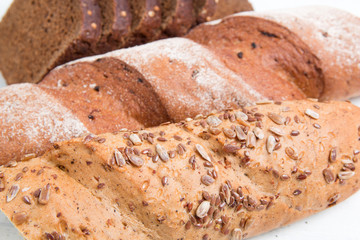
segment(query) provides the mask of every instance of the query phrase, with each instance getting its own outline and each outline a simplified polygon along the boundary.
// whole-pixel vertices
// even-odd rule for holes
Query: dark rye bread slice
[[[102,34],[100,39],[97,45],[97,53],[104,53],[122,47],[124,44],[124,38],[130,33],[131,27],[132,16],[129,5],[128,0],[99,0],[98,2],[101,10],[102,24]]]
[[[171,37],[176,36],[182,36],[187,33],[190,28],[195,24],[195,14],[193,6],[193,0],[161,0],[162,18],[162,29],[165,34],[166,35]]]
[[[192,30],[186,37],[207,47],[221,56],[225,65],[232,70],[242,76],[245,80],[250,79],[247,83],[252,87],[263,86],[261,89],[257,87],[258,91],[263,95],[272,99],[271,96],[282,96],[283,90],[273,86],[295,85],[305,94],[303,97],[309,97],[318,98],[322,92],[324,87],[324,78],[320,66],[320,60],[313,54],[308,46],[295,34],[284,27],[274,22],[254,17],[229,17],[219,21],[200,25]],[[284,89],[291,89],[291,87],[284,87]]]
[[[4,17],[0,25],[0,70],[9,84],[21,82],[31,82],[35,83],[40,81],[46,73],[54,67],[70,60],[89,55],[93,50],[100,36],[101,28],[100,10],[95,0],[56,0],[52,1],[42,0],[22,1],[24,0],[15,0]]]
[[[196,12],[196,17],[197,23],[201,23],[213,20],[222,18],[229,15],[239,12],[245,11],[249,11],[253,10],[252,5],[246,0],[194,0],[194,8]]]
[[[72,110],[89,131],[96,134],[107,132],[113,132],[125,127],[131,129],[139,129],[145,127],[158,125],[169,120],[168,114],[159,99],[160,99],[146,79],[135,69],[122,61],[118,59],[106,57],[92,62],[80,62],[63,66],[50,72],[38,86],[49,94],[58,98],[62,105]]]
[[[133,16],[132,21],[131,33],[129,37],[126,38],[126,46],[132,46],[143,43],[158,39],[161,33],[161,15],[160,0],[129,0],[129,3],[132,15]]]

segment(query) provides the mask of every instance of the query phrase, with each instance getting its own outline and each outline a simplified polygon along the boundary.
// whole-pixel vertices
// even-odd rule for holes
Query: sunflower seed
[[[262,130],[258,127],[255,127],[253,131],[255,135],[258,139],[263,139],[264,138],[264,134]]]
[[[240,146],[229,144],[225,144],[223,148],[224,152],[229,153],[236,153],[239,149],[240,151]]]
[[[212,177],[208,175],[204,175],[201,177],[201,181],[204,185],[208,186],[215,182],[215,179]]]
[[[334,175],[330,169],[327,168],[323,170],[323,175],[325,180],[328,184],[334,181],[335,179]]]
[[[121,167],[125,165],[126,163],[125,159],[121,152],[119,150],[115,149],[114,154],[115,161],[118,166]]]
[[[236,135],[238,139],[239,140],[241,141],[246,140],[246,135],[243,130],[240,126],[236,126],[235,129]]]
[[[142,144],[142,142],[138,135],[136,134],[131,134],[129,137],[130,141],[135,145],[138,146]]]
[[[23,199],[23,202],[29,205],[31,205],[31,200],[29,196],[23,196],[22,201]]]
[[[336,148],[332,148],[330,151],[329,156],[329,162],[333,163],[334,162],[336,161],[337,153],[337,152]]]
[[[218,128],[211,126],[209,128],[209,132],[214,135],[217,135],[221,133],[221,132]]]
[[[198,152],[201,156],[201,157],[207,161],[211,162],[211,159],[203,147],[204,146],[199,145],[201,144],[196,144],[195,146]]]
[[[49,202],[50,196],[51,187],[50,184],[48,184],[41,190],[38,200],[39,204],[45,205]]]
[[[226,128],[223,129],[224,134],[227,138],[234,139],[236,136],[236,134],[234,130]]]
[[[273,133],[279,136],[284,136],[285,134],[286,133],[282,130],[278,128],[274,127],[270,127],[269,130]]]
[[[217,116],[209,116],[206,121],[207,121],[207,123],[211,126],[215,126],[215,127],[220,125],[222,122]]]
[[[236,117],[236,119],[240,120],[238,119],[240,119],[244,121],[247,121],[248,119],[248,117],[245,113],[241,111],[238,111],[234,113]]]
[[[297,136],[301,133],[297,130],[292,130],[290,134],[292,136]]]
[[[133,165],[137,167],[141,167],[144,163],[144,161],[141,157],[134,154],[129,154],[127,155],[129,159],[129,160]]]
[[[269,153],[271,154],[274,150],[276,143],[275,138],[271,135],[269,135],[267,139],[266,146],[266,148],[268,152]]]
[[[196,211],[196,216],[200,218],[204,218],[207,214],[210,208],[210,202],[208,201],[203,201],[198,207]]]
[[[255,103],[257,105],[261,105],[272,104],[275,102],[271,100],[262,100],[264,101],[260,101]]]
[[[285,149],[285,153],[292,159],[294,160],[298,160],[299,157],[298,156],[297,150],[294,148],[290,147],[286,147]]]
[[[336,203],[340,197],[340,194],[335,194],[328,199],[328,204],[331,205],[336,204]]]
[[[318,119],[319,118],[319,114],[316,112],[310,109],[306,109],[305,112],[306,115],[314,119]]]
[[[12,222],[16,225],[20,225],[26,222],[27,222],[28,218],[28,215],[24,212],[17,212],[19,213],[14,213],[12,217]]]
[[[10,202],[11,201],[15,198],[18,193],[20,189],[19,185],[15,184],[9,189],[9,190],[6,196],[6,202]]]
[[[162,176],[161,182],[163,186],[169,185],[168,184],[168,177],[164,176],[163,178]]]
[[[347,180],[354,176],[355,174],[355,172],[349,171],[340,171],[338,174],[338,178],[343,180]]]
[[[168,153],[164,147],[159,144],[156,144],[155,149],[156,147],[156,152],[157,152],[159,156],[162,161],[167,162],[169,160],[169,156]]]
[[[295,196],[297,196],[301,194],[302,192],[302,191],[298,189],[294,191],[293,194]]]
[[[268,117],[275,123],[279,125],[283,125],[286,119],[279,115],[280,114],[272,113],[268,113]]]
[[[3,192],[5,189],[5,182],[3,178],[0,178],[0,192]]]
[[[253,132],[249,132],[247,136],[246,142],[246,146],[249,148],[254,148],[256,144],[256,138]]]

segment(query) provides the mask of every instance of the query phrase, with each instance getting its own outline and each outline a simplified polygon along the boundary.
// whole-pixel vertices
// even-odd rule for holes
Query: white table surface
[[[360,240],[360,203],[360,191],[348,199],[340,204],[310,217],[290,225],[259,236],[251,239],[254,240],[326,240]],[[348,11],[360,16],[360,0],[306,0],[299,1],[281,0],[250,0],[254,7],[257,11],[292,7],[308,5],[325,5],[337,7]],[[22,239],[17,231],[2,213],[0,213],[0,240],[18,240]],[[0,19],[12,1],[13,0],[0,0]],[[7,85],[0,74],[0,87]],[[360,98],[352,100],[354,104],[360,106]]]

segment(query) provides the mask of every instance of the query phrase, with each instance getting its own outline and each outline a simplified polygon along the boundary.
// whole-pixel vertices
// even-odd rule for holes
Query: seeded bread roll
[[[139,131],[111,133],[97,136],[92,135],[56,144],[53,149],[42,157],[31,160],[32,163],[46,162],[51,166],[55,165],[66,175],[93,194],[93,199],[102,199],[105,205],[109,203],[117,212],[129,217],[135,222],[142,222],[145,229],[151,229],[153,234],[143,239],[228,239],[230,235],[235,239],[247,238],[290,223],[339,203],[359,189],[359,176],[357,168],[360,144],[358,140],[360,108],[346,102],[332,102],[322,103],[309,100],[260,105],[233,111],[229,110],[223,113]],[[12,194],[13,178],[27,163],[20,163],[14,168],[1,168],[6,179],[10,179],[0,194],[0,208],[5,209],[22,196]],[[47,205],[51,206],[53,202],[66,197],[58,194],[50,195]],[[33,215],[43,211],[40,204],[34,204]],[[13,211],[26,206],[24,203],[12,207]],[[100,238],[96,231],[90,233],[90,238]],[[30,183],[25,186],[36,189],[40,186]],[[6,202],[6,195],[14,196],[13,200]],[[34,228],[30,223],[23,223],[28,228]],[[40,187],[47,184],[45,180]],[[31,223],[31,213],[28,218]],[[45,215],[43,221],[48,221]],[[58,234],[63,234],[59,228]]]
[[[101,23],[100,10],[95,0],[77,0],[51,1],[39,0],[29,1],[15,0],[2,20],[0,26],[0,68],[2,73],[8,84],[23,82],[38,82],[54,67],[76,58],[87,56],[94,53],[95,46],[101,34]]]

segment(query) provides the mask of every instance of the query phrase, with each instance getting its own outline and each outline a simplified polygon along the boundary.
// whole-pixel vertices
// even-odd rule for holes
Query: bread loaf
[[[96,53],[102,53],[117,49],[123,44],[124,44],[125,38],[130,33],[131,29],[132,15],[128,1],[129,0],[111,0],[113,1],[105,0],[99,0],[98,3],[101,10],[102,35],[97,45]]]
[[[328,99],[344,99],[358,96],[360,84],[360,47],[359,43],[360,35],[360,18],[349,13],[338,9],[324,6],[313,7],[308,7],[289,9],[274,11],[239,14],[240,16],[247,15],[276,22],[287,28],[299,36],[301,40],[309,46],[312,52],[321,60],[325,83],[323,92],[320,98],[325,100]]]
[[[71,0],[61,1],[57,0],[50,2],[42,0],[29,1],[15,0],[0,23],[0,70],[8,84],[24,82],[38,83],[53,68],[66,62],[86,56],[108,52],[108,51],[152,41],[170,36],[181,36],[188,32],[191,26],[195,25],[195,11],[191,0],[162,0],[164,6],[170,5],[171,9],[161,9],[160,0]],[[219,4],[219,8],[224,8],[220,17],[232,14],[233,10]],[[245,1],[252,10],[246,0],[229,0],[236,5],[242,6]]]
[[[55,69],[37,86],[32,98],[36,98],[39,91],[44,91],[47,96],[62,106],[66,114],[71,113],[79,124],[94,134],[116,131],[123,128],[136,129],[155,126],[168,121],[178,121],[201,114],[208,114],[212,111],[252,104],[259,101],[302,99],[306,97],[321,97],[326,84],[322,71],[322,63],[306,44],[294,33],[274,22],[254,17],[243,16],[225,19],[220,25],[202,25],[194,29],[187,37],[193,39],[176,38],[163,40],[141,46],[117,51],[76,61]],[[35,119],[26,115],[39,111],[43,103],[27,101],[21,101],[22,109],[28,109],[23,112],[17,112],[7,107],[7,87],[1,90],[0,107],[5,110],[0,111],[1,126],[0,149],[0,163],[3,164],[11,160],[19,160],[26,154],[41,154],[56,140],[63,140],[78,136],[84,131],[80,128],[76,134],[70,136],[62,133],[73,133],[74,125],[61,131],[51,131],[45,119],[49,118],[59,126],[67,126],[58,114],[42,116]],[[28,138],[21,133],[25,129],[30,129],[36,133],[34,138]],[[13,101],[17,100],[16,87],[11,87]],[[12,129],[14,137],[8,138],[8,129]],[[40,132],[43,128],[48,129],[46,135]],[[209,34],[217,31],[219,37]],[[213,30],[204,32],[210,26]],[[25,147],[21,142],[29,142]]]
[[[8,11],[3,18],[0,24],[0,69],[8,84],[20,82],[38,82],[49,71],[56,66],[64,63],[73,59],[83,57],[94,53],[94,48],[100,37],[101,29],[100,10],[95,0],[74,0],[54,1],[50,2],[45,0],[25,1],[18,0],[13,2]]]
[[[113,208],[132,223],[131,228],[140,229],[148,235],[143,239],[228,239],[230,235],[235,239],[247,238],[293,222],[334,205],[347,198],[359,188],[358,159],[360,145],[358,127],[360,109],[348,102],[320,102],[305,100],[274,104],[258,105],[234,111],[230,110],[203,118],[136,131],[111,133],[97,136],[91,135],[82,138],[54,144],[53,149],[42,157],[23,162],[12,168],[2,167],[4,188],[0,195],[0,206],[10,218],[14,213],[23,212],[29,218],[17,226],[20,231],[27,229],[35,234],[30,239],[41,238],[45,233],[55,231],[64,236],[71,234],[69,229],[58,229],[60,220],[51,222],[46,219],[57,219],[52,216],[37,217],[43,212],[42,199],[49,194],[42,193],[39,198],[31,196],[32,208],[21,202],[22,196],[31,194],[21,191],[30,187],[31,191],[50,184],[51,192],[46,205],[55,209],[48,214],[54,215],[65,207],[57,202],[69,201],[68,197],[55,191],[55,187],[59,184],[59,192],[71,191],[80,185],[94,196],[87,198],[76,198],[75,203],[101,199],[106,208]],[[87,237],[96,239],[102,236],[89,225]],[[70,217],[71,226],[81,234],[81,224]],[[33,217],[37,223],[43,222],[47,229],[40,228],[33,231]],[[58,182],[50,177],[53,173],[64,177]],[[87,221],[97,221],[98,215],[90,214]],[[73,186],[60,185],[71,177]],[[40,165],[51,166],[39,174]],[[15,195],[14,186],[19,185],[20,191]],[[26,165],[30,169],[25,173],[20,172]],[[123,234],[124,229],[118,228],[119,234]],[[101,223],[108,221],[106,216]]]

